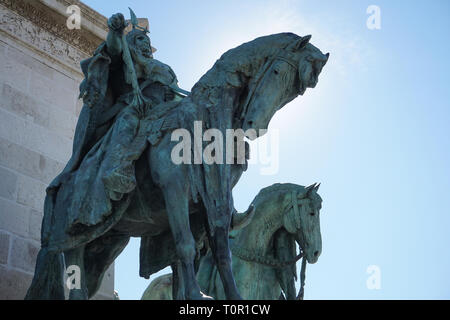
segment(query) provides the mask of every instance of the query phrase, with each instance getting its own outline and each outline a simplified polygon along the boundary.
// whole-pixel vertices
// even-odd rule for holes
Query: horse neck
[[[256,205],[256,212],[249,225],[240,231],[234,242],[235,245],[247,250],[253,250],[262,254],[267,252],[270,248],[269,247],[272,238],[275,232],[281,228],[283,224],[283,212],[280,211],[277,206],[270,205],[270,210],[267,209],[267,203],[258,209],[258,205]]]
[[[195,100],[201,99],[206,94],[209,98],[209,93],[204,92],[205,88],[225,89],[225,86],[229,86],[228,80],[232,73],[245,75],[242,79],[247,78],[248,81],[258,75],[260,69],[270,57],[280,50],[273,42],[265,41],[255,41],[255,40],[241,45],[236,48],[229,50],[222,55],[220,59],[216,61],[212,68],[207,71],[192,88],[192,92]],[[241,83],[241,87],[246,87],[249,83],[244,80],[244,83]]]

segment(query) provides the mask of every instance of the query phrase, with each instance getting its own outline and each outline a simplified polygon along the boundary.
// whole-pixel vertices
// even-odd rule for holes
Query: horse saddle
[[[163,102],[158,104],[147,111],[147,115],[145,120],[149,121],[149,132],[148,141],[153,145],[157,144],[165,130],[176,128],[178,127],[178,118],[176,112],[172,112],[179,104],[183,99],[171,100],[173,101]],[[126,98],[123,97],[114,105],[100,115],[97,121],[97,126],[102,126],[119,114],[129,103]]]
[[[179,127],[179,123],[177,113],[174,109],[178,106],[181,100],[174,101],[164,102],[159,104],[150,110],[148,118],[150,119],[150,126],[149,133],[147,139],[151,145],[156,145],[159,141],[162,135],[166,130],[173,129]]]

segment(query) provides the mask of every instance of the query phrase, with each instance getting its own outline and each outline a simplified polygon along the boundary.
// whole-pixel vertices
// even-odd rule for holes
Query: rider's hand
[[[133,102],[136,106],[137,113],[139,118],[141,119],[145,117],[146,116],[146,112],[147,106],[145,99],[140,91],[135,91],[135,95],[133,101]]]
[[[108,19],[108,26],[112,31],[123,32],[123,31],[127,26],[128,25],[125,21],[124,15],[120,13],[116,13],[118,14],[115,14]]]
[[[166,102],[169,101],[171,101],[175,99],[175,92],[174,94],[173,90],[169,89],[170,90],[166,90],[165,94],[164,99]]]
[[[138,112],[138,115],[140,119],[142,119],[146,117],[147,106],[145,102],[141,102],[138,106],[137,108]]]

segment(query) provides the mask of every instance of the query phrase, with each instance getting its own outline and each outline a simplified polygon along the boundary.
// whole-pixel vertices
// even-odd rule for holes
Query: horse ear
[[[309,42],[311,38],[311,35],[306,35],[308,36],[303,37],[297,41],[293,49],[296,51],[303,49]]]
[[[320,187],[321,183],[318,183],[314,188],[315,191],[318,191],[319,187]]]
[[[315,191],[316,186],[316,183],[315,183],[307,187],[306,188],[306,192],[307,198],[314,189]]]

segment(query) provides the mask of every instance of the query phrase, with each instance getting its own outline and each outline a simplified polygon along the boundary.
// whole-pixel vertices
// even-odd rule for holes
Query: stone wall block
[[[23,206],[12,201],[0,198],[0,230],[7,231],[18,235],[24,237],[28,237],[29,227],[29,208]]]
[[[42,210],[45,198],[46,192],[46,185],[36,180],[29,178],[25,176],[21,176],[18,178],[17,197],[17,202],[22,205],[30,207],[37,210]]]
[[[18,270],[10,269],[4,266],[0,266],[0,300],[21,300],[24,298],[32,280],[32,275],[28,273],[24,272]]]
[[[8,259],[10,244],[10,235],[7,233],[0,231],[0,264],[6,265],[8,263]]]
[[[18,179],[16,174],[4,168],[0,167],[0,197],[3,197],[10,200],[15,200],[16,198],[17,182]]]
[[[19,268],[27,272],[34,272],[35,265],[37,256],[39,249],[39,247],[36,242],[31,241],[16,237],[13,240],[12,246],[11,265],[16,268]]]

